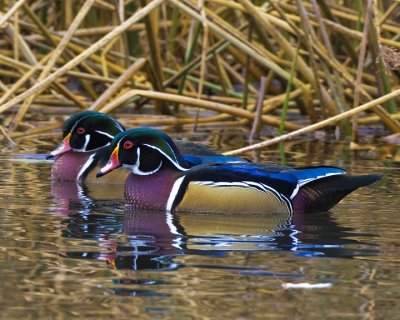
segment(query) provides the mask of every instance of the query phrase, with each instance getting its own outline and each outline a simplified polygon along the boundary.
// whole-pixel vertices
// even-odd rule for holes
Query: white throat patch
[[[84,164],[80,170],[78,174],[77,180],[80,181],[81,181],[82,178],[86,171],[90,166],[93,162],[94,160],[95,154],[92,154]]]
[[[133,174],[140,175],[150,175],[156,173],[161,167],[163,162],[161,160],[159,166],[155,169],[154,170],[145,172],[146,171],[141,171],[139,167],[140,167],[140,157],[141,153],[140,148],[139,146],[137,149],[137,160],[135,164],[133,165],[123,165],[130,168],[131,168]]]

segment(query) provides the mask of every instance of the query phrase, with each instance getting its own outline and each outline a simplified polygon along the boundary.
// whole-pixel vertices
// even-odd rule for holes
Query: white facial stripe
[[[152,145],[146,144],[142,144],[144,145],[151,148],[156,150],[162,154],[173,163],[178,170],[185,171],[190,170],[185,168],[181,167],[177,161],[176,157],[175,160],[170,157],[160,149]]]
[[[78,125],[80,123],[85,119],[94,116],[92,115],[88,115],[84,117],[83,117],[76,122],[75,123],[72,127],[70,131],[70,133],[72,133]],[[115,137],[103,131],[99,130],[95,130],[95,132],[97,132],[101,134],[105,135],[110,138],[112,139]],[[113,121],[118,128],[121,132],[124,131],[124,130],[119,123],[115,120],[113,120]]]
[[[84,150],[86,150],[88,145],[90,141],[90,136],[91,135],[87,134],[85,136],[85,143],[83,147]]]
[[[184,177],[181,177],[175,181],[170,193],[167,203],[166,208],[167,212],[170,212],[172,209],[173,204],[180,189],[182,183],[184,179]]]
[[[78,181],[80,181],[83,175],[88,168],[93,162],[94,160],[95,154],[93,154],[93,156],[92,154],[84,164],[78,174]]]
[[[117,146],[120,147],[120,144],[123,138],[123,137],[117,142]]]
[[[124,130],[120,124],[115,120],[113,120],[113,121],[120,131],[123,132]]]
[[[106,132],[98,130],[96,130],[94,131],[100,134],[104,135],[111,139],[115,138],[114,137],[114,136]]]
[[[87,152],[87,150],[86,149],[90,141],[90,136],[91,135],[87,134],[85,136],[85,142],[82,148],[78,149],[73,148],[75,149],[72,150],[79,152]],[[91,150],[90,152],[94,151],[95,150]]]
[[[140,170],[140,156],[141,152],[139,146],[137,149],[137,160],[135,164],[131,166],[129,166],[134,174],[141,175],[150,175],[155,173],[160,169],[162,165],[162,161],[160,161],[160,163],[158,167],[154,170],[146,172]]]
[[[88,115],[86,116],[81,118],[79,121],[75,122],[75,123],[71,129],[70,132],[72,133],[79,123],[83,120],[91,116],[92,115]]]

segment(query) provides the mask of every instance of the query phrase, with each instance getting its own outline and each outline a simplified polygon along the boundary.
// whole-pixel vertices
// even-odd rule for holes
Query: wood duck
[[[120,171],[107,179],[103,181],[95,178],[97,170],[106,164],[109,158],[110,153],[109,146],[114,136],[126,129],[116,120],[110,116],[105,114],[93,111],[83,111],[73,115],[65,122],[63,132],[63,143],[49,154],[48,158],[56,158],[51,171],[52,180],[65,181],[84,181],[94,183],[114,183],[121,184],[129,172]],[[212,162],[244,162],[244,159],[237,157],[225,157],[216,153],[204,145],[183,141],[177,141],[176,144],[181,153],[185,154],[184,158],[188,166],[192,166]]]
[[[122,166],[131,170],[131,174],[127,178],[125,184],[125,199],[127,203],[141,209],[204,212],[225,212],[236,214],[248,212],[259,213],[296,213],[328,211],[344,197],[359,187],[366,186],[381,179],[381,175],[374,174],[358,176],[348,176],[343,169],[323,166],[294,169],[277,166],[248,163],[219,163],[198,165],[190,168],[187,164],[170,137],[161,131],[146,128],[129,130],[116,135],[110,145],[112,152],[108,164],[99,171],[97,176],[102,176]]]
[[[60,146],[50,153],[49,158],[54,157],[56,158],[52,166],[51,175],[53,180],[64,181],[77,181],[90,180],[94,181],[93,177],[96,167],[104,165],[107,161],[109,154],[109,145],[115,135],[126,129],[116,120],[108,115],[92,111],[83,111],[73,115],[65,122],[63,130],[63,141]],[[127,177],[125,172],[120,172],[121,178]]]

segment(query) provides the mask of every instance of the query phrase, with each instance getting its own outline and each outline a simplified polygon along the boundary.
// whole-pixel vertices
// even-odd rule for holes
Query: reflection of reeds
[[[350,124],[354,130],[360,125],[378,121],[393,133],[400,133],[396,103],[400,92],[396,90],[399,79],[399,41],[400,27],[397,22],[400,8],[399,3],[370,1],[363,7],[359,1],[347,3],[342,7],[331,1],[281,1],[271,0],[264,3],[247,0],[230,1],[162,0],[119,1],[111,2],[87,0],[72,6],[72,0],[61,3],[41,0],[25,1],[4,1],[0,5],[0,31],[5,35],[0,42],[0,112],[4,119],[0,136],[5,141],[16,141],[27,132],[46,132],[46,128],[31,128],[26,132],[27,115],[34,114],[31,106],[41,104],[51,116],[51,105],[74,106],[65,108],[65,114],[87,108],[109,112],[122,107],[127,111],[154,102],[153,112],[163,115],[173,114],[173,118],[164,116],[157,119],[157,124],[220,122],[235,119],[257,131],[264,125],[283,128],[293,133],[280,135],[279,141],[307,132],[338,124],[357,115]],[[187,105],[212,112],[197,112],[192,120],[186,113]],[[298,110],[302,114],[301,125],[286,119]],[[48,131],[60,124],[49,117]],[[296,56],[296,69],[290,70]],[[274,143],[274,139],[258,146]]]

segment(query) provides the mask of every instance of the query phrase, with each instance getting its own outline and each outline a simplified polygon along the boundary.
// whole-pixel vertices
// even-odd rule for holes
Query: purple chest
[[[125,199],[127,203],[141,209],[164,210],[166,206],[171,190],[175,181],[175,171],[168,169],[164,169],[152,175],[138,175],[130,174],[126,180],[125,185]]]
[[[56,159],[53,164],[51,170],[51,174],[52,180],[65,181],[76,181],[79,173],[82,168],[88,159],[93,153],[71,152],[67,153],[63,154]]]

